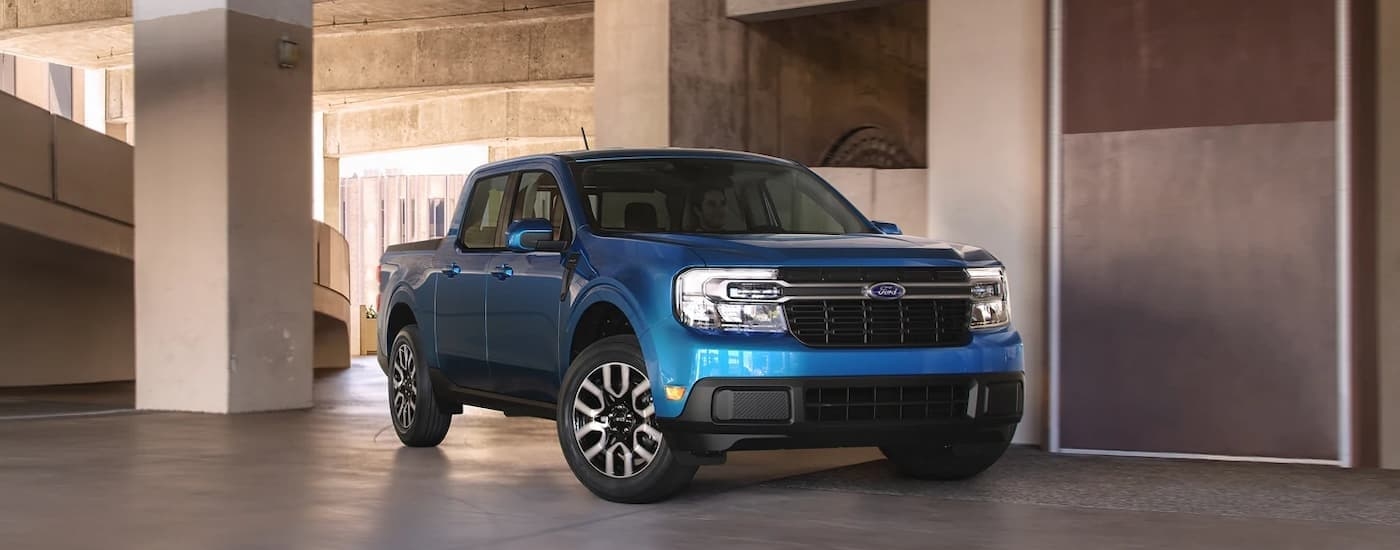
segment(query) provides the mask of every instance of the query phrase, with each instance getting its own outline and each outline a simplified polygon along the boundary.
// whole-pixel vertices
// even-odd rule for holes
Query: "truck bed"
[[[441,243],[441,239],[439,238],[392,245],[385,249],[385,253],[389,254],[407,252],[412,252],[435,251]]]

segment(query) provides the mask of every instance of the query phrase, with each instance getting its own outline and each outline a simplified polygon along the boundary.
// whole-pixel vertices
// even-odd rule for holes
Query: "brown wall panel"
[[[1335,8],[1332,0],[1064,0],[1064,126],[1067,133],[1259,123],[1331,120],[1335,119]]]
[[[1330,122],[1297,123],[1070,135],[1065,138],[1062,385],[1061,406],[1062,446],[1074,448],[1321,459],[1337,459],[1337,406],[1334,223],[1334,124]]]
[[[823,155],[847,133],[865,126],[879,127],[883,139],[899,149],[889,156],[900,160],[888,166],[867,164],[861,166],[883,168],[914,168],[927,166],[928,42],[928,3],[916,0],[888,4],[879,7],[750,24],[748,39],[748,150],[790,158],[811,165],[823,165]]]

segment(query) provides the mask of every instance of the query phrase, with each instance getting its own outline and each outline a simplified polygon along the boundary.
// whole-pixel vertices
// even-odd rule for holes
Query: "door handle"
[[[453,262],[448,266],[441,269],[441,272],[449,278],[453,278],[461,273],[461,267],[457,263]]]
[[[514,272],[513,268],[507,264],[501,264],[490,273],[499,280],[504,280],[513,276]]]

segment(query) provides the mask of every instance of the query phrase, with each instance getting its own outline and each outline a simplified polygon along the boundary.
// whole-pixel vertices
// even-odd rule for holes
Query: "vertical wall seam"
[[[1063,176],[1062,168],[1063,138],[1063,104],[1061,100],[1063,91],[1063,0],[1050,0],[1048,4],[1049,58],[1047,64],[1048,81],[1047,92],[1047,151],[1045,164],[1047,185],[1046,197],[1047,237],[1046,243],[1048,260],[1046,289],[1048,300],[1046,319],[1047,328],[1048,396],[1049,418],[1047,423],[1050,452],[1061,451],[1060,432],[1061,303],[1060,286],[1062,266],[1062,200]]]
[[[1352,310],[1352,279],[1353,272],[1351,190],[1351,145],[1350,26],[1350,0],[1336,0],[1336,123],[1335,196],[1337,243],[1336,273],[1337,285],[1336,301],[1337,325],[1336,330],[1338,390],[1338,463],[1344,467],[1354,467],[1353,446],[1353,418],[1354,410],[1352,385],[1354,376]]]

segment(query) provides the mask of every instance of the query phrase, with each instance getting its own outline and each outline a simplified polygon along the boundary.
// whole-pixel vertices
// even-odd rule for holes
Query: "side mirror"
[[[561,241],[551,240],[554,233],[553,225],[548,220],[540,218],[532,218],[514,221],[507,227],[506,236],[506,244],[508,249],[516,252],[551,251],[555,252],[563,250],[568,243]]]
[[[892,222],[873,221],[872,222],[878,230],[885,234],[892,235],[901,235],[902,233],[898,226]]]

